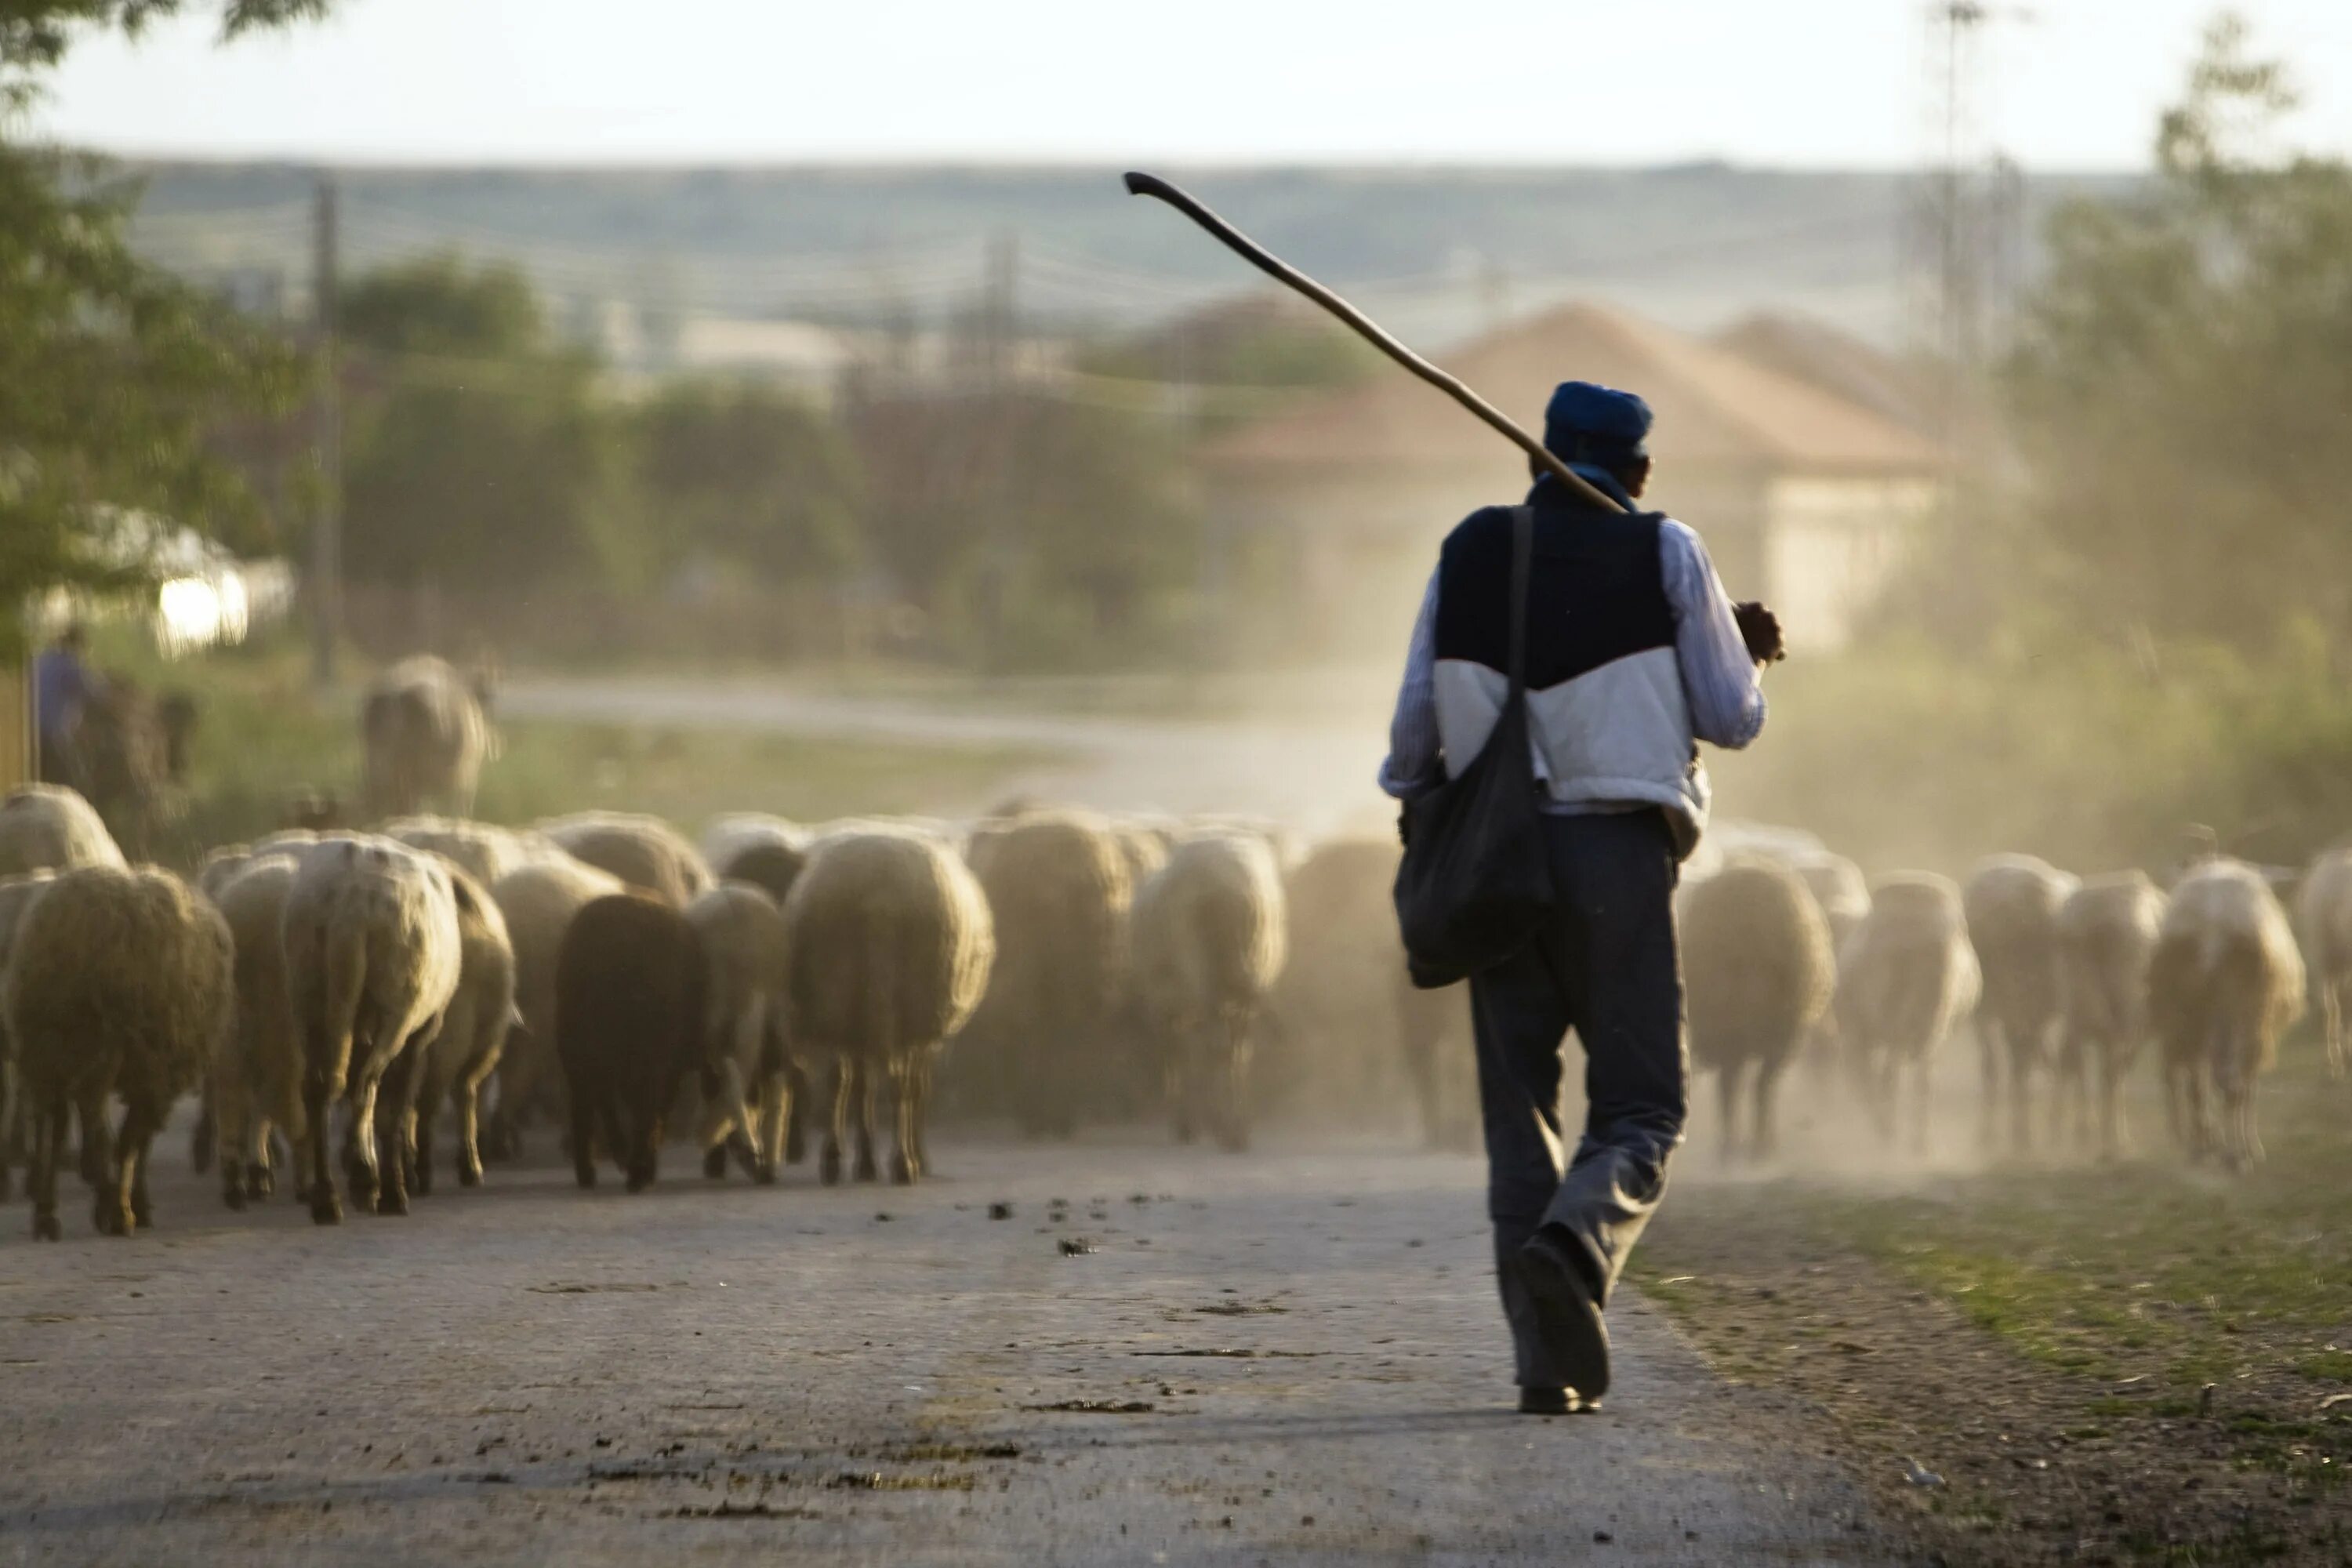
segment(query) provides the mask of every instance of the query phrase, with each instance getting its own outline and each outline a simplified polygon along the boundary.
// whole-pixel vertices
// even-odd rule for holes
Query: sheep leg
[[[2347,1047],[2344,1014],[2344,980],[2324,976],[2317,987],[2321,1005],[2323,1027],[2331,1078],[2340,1080],[2347,1075]]]
[[[570,1114],[572,1153],[576,1184],[582,1189],[593,1189],[597,1184],[598,1175],[595,1160],[595,1110],[589,1097],[576,1089],[571,1097]]]
[[[1915,1114],[1913,1146],[1915,1153],[1924,1156],[1929,1152],[1931,1109],[1933,1101],[1931,1059],[1923,1056],[1911,1064],[1911,1071]]]
[[[839,1184],[843,1172],[843,1146],[852,1081],[852,1069],[846,1055],[836,1055],[833,1060],[827,1098],[825,1128],[820,1161],[820,1179],[824,1185]]]
[[[1181,1144],[1192,1144],[1197,1133],[1190,1078],[1181,1027],[1172,1026],[1164,1032],[1168,1042],[1164,1048],[1164,1079],[1172,1121],[1171,1131],[1175,1142]]]
[[[1785,1059],[1768,1060],[1759,1065],[1753,1089],[1753,1135],[1750,1146],[1754,1157],[1759,1160],[1769,1159],[1777,1152],[1777,1110],[1780,1079],[1786,1066]]]
[[[933,1168],[928,1150],[928,1124],[932,1097],[934,1074],[940,1046],[931,1046],[919,1052],[910,1069],[913,1103],[911,1130],[913,1152],[918,1169],[926,1174],[932,1173]]]
[[[901,1056],[889,1059],[883,1067],[892,1101],[893,1150],[890,1165],[890,1178],[895,1184],[913,1184],[922,1173],[914,1152],[915,1097],[912,1065]]]
[[[870,1056],[861,1055],[855,1059],[854,1071],[856,1151],[853,1176],[860,1183],[878,1180],[879,1171],[877,1155],[877,1122],[885,1074]]]
[[[758,1123],[754,1140],[755,1156],[754,1180],[765,1184],[775,1182],[781,1165],[786,1162],[788,1129],[797,1130],[802,1106],[793,1089],[791,1078],[781,1064],[764,1065],[759,1089]]]
[[[1980,1063],[1980,1095],[1979,1142],[1981,1149],[1990,1150],[1997,1141],[2000,1096],[2000,1065],[2004,1044],[2000,1025],[1990,1019],[1979,1018],[1977,1027]]]
[[[484,1176],[479,1143],[479,1099],[481,1088],[488,1076],[488,1068],[466,1075],[452,1090],[452,1105],[457,1120],[457,1173],[460,1187],[478,1187]],[[420,1169],[429,1168],[421,1157]]]
[[[759,1176],[759,1156],[751,1138],[757,1122],[748,1100],[740,1063],[730,1055],[718,1064],[716,1094],[706,1096],[705,1114],[706,1174],[723,1178],[728,1150],[732,1147],[747,1175]],[[715,1154],[718,1170],[710,1168]]]
[[[1244,1152],[1251,1141],[1247,1111],[1247,1083],[1250,1057],[1248,1026],[1245,1018],[1229,1016],[1224,1022],[1223,1047],[1211,1067],[1213,1076],[1211,1089],[1217,1098],[1215,1110],[1220,1147],[1229,1152]]]
[[[1741,1153],[1738,1133],[1740,1089],[1745,1062],[1732,1061],[1718,1067],[1716,1075],[1718,1100],[1722,1161],[1727,1166],[1738,1164]]]
[[[110,1135],[102,1092],[95,1095],[86,1094],[77,1101],[76,1118],[80,1136],[79,1168],[85,1184],[95,1188],[108,1183],[112,1167]]]
[[[69,1101],[63,1093],[56,1093],[33,1114],[31,1162],[27,1177],[34,1206],[33,1232],[36,1239],[59,1240],[62,1233],[57,1211],[58,1174],[70,1112]]]
[[[193,1128],[191,1142],[191,1164],[196,1174],[205,1174],[212,1168],[216,1141],[216,1120],[215,1093],[213,1082],[209,1079],[202,1085],[198,1114]]]
[[[0,1202],[5,1202],[11,1194],[11,1169],[19,1163],[27,1164],[27,1186],[29,1191],[29,1163],[20,1138],[23,1106],[16,1068],[4,1033],[0,1030]]]
[[[782,1068],[783,1121],[783,1162],[789,1164],[800,1164],[806,1157],[805,1110],[811,1098],[812,1088],[808,1072],[798,1060],[786,1057]]]
[[[132,1230],[152,1227],[153,1216],[147,1173],[152,1142],[163,1118],[143,1095],[128,1102],[122,1126],[116,1141],[117,1177],[116,1195],[125,1225],[121,1234],[129,1235]]]

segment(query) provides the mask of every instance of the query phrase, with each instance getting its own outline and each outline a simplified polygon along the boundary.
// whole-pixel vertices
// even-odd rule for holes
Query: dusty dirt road
[[[490,1187],[421,1199],[415,1215],[316,1229],[289,1200],[233,1216],[186,1170],[183,1139],[160,1162],[159,1230],[129,1241],[97,1239],[75,1211],[63,1246],[35,1246],[10,1206],[0,1261],[0,1563],[295,1563],[775,1561],[909,1563],[1869,1563],[1888,1561],[1852,1483],[1759,1395],[1722,1385],[1637,1298],[1618,1310],[1619,1388],[1605,1414],[1541,1421],[1512,1415],[1474,1163],[1456,1157],[1283,1148],[1239,1158],[1174,1150],[1139,1134],[1049,1150],[943,1136],[940,1180],[919,1189],[709,1185],[674,1151],[653,1194],[578,1193],[551,1163],[494,1170]]]

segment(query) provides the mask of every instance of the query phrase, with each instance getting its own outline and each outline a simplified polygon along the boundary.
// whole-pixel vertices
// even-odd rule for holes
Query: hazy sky
[[[130,153],[432,162],[754,162],[789,160],[1390,160],[1643,163],[1718,157],[1753,163],[1887,165],[1916,162],[1931,126],[1922,0],[342,0],[331,22],[217,51],[203,26],[168,26],[134,47],[103,39],[75,51],[38,122],[62,138]],[[2144,163],[2156,110],[2174,94],[2212,0],[2026,0],[1989,35],[1978,102],[1991,132],[2031,166],[2122,168]],[[2297,60],[2310,103],[2294,128],[2301,143],[2352,153],[2352,0],[2239,0],[2263,45]]]

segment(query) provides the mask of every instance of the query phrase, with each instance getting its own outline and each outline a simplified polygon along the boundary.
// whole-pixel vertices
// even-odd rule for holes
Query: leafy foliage
[[[2352,167],[2335,158],[2265,155],[2278,116],[2294,101],[2280,66],[2250,59],[2243,24],[2225,18],[2210,31],[2184,102],[2164,117],[2158,138],[2158,178],[2140,199],[2073,205],[2053,226],[2051,268],[2032,304],[2006,388],[2037,500],[1999,553],[2047,573],[2019,578],[2074,624],[2156,641],[2210,637],[2257,647],[2293,616],[2309,616],[2339,647],[2352,640],[2352,529],[2345,526],[2345,496],[2352,493]]]
[[[772,388],[722,381],[680,380],[663,389],[636,414],[640,481],[645,494],[689,545],[721,563],[749,569],[771,581],[798,578],[837,579],[856,564],[861,485],[856,455],[838,428],[824,413]]]
[[[252,499],[236,473],[212,448],[209,437],[224,416],[285,406],[300,388],[298,361],[290,348],[131,252],[123,230],[134,191],[108,178],[102,163],[16,141],[8,117],[24,107],[79,33],[104,27],[133,28],[182,9],[175,0],[10,0],[0,7],[0,605],[53,586],[108,588],[140,576],[142,563],[117,548],[125,518],[142,515],[216,532],[253,515]],[[320,12],[322,0],[236,0],[221,11],[226,35]],[[20,635],[12,616],[0,617],[0,654]]]

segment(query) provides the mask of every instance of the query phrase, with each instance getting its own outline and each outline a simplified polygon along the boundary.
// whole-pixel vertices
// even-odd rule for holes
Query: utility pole
[[[321,176],[315,195],[312,300],[315,395],[313,434],[319,480],[311,543],[310,593],[313,643],[313,681],[322,692],[334,685],[342,616],[342,566],[341,419],[340,370],[337,338],[339,249],[338,193],[331,177]]]

